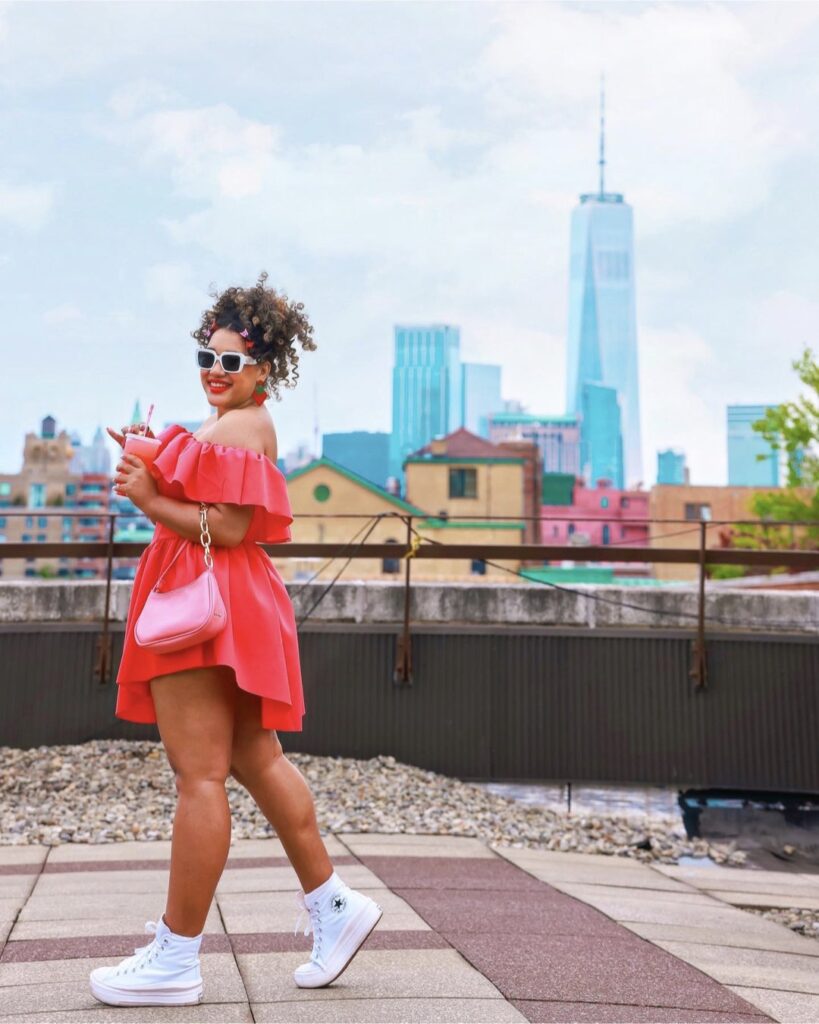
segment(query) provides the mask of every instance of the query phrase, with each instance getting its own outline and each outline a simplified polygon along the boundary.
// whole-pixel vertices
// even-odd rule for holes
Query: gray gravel
[[[310,783],[322,832],[366,832],[476,836],[492,845],[526,847],[627,856],[643,862],[676,863],[679,857],[710,857],[714,862],[740,866],[747,856],[731,844],[717,844],[704,839],[687,840],[680,818],[658,815],[627,816],[597,813],[573,813],[520,803],[479,786],[407,765],[387,756],[364,760],[289,754]],[[170,839],[177,790],[162,745],[150,741],[96,740],[82,744],[19,749],[0,746],[0,844],[22,844],[103,843]],[[235,838],[263,838],[275,834],[245,790],[230,777],[227,784]]]
[[[751,907],[745,906],[743,910],[752,912],[776,923],[784,925],[797,933],[814,939],[819,940],[819,911],[815,910],[798,908],[778,908],[764,909],[757,907]]]

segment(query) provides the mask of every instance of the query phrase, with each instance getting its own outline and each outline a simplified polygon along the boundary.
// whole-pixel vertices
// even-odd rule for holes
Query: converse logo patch
[[[341,913],[344,909],[347,903],[347,897],[342,894],[337,894],[332,898],[331,905],[331,909],[336,913]]]

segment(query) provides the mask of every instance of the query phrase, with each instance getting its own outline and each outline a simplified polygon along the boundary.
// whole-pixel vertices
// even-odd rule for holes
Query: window
[[[4,517],[0,517],[0,528],[5,528],[6,526],[6,518]]]
[[[44,483],[31,483],[29,493],[29,505],[34,508],[43,507],[45,504],[46,493],[45,495],[46,488]]]
[[[604,524],[602,528],[602,544],[607,546],[610,542],[610,528],[608,524]]]
[[[29,516],[28,515],[25,519],[25,527],[28,528],[32,528],[33,526],[33,517]]]
[[[37,538],[37,542],[42,543],[46,542],[47,538],[46,534],[44,533],[38,533]]]
[[[28,533],[23,533],[21,539],[23,543],[28,543],[32,542],[32,538],[30,534]]]
[[[600,507],[604,509],[609,507],[609,499],[606,495],[600,498]]]
[[[394,558],[384,558],[382,561],[382,573],[389,574],[396,574],[400,572],[400,559]],[[385,543],[395,544],[400,542],[395,538],[387,538]]]
[[[622,540],[626,537],[626,529],[625,527],[621,527],[620,532],[620,536]]]
[[[313,495],[316,501],[320,502],[324,502],[329,499],[331,492],[329,486],[323,483],[320,483],[314,488]]]
[[[0,482],[0,495],[6,496],[11,494],[11,482]]]
[[[486,575],[486,564],[484,560],[480,559],[473,559],[471,562],[471,574]]]
[[[99,525],[99,520],[96,518],[79,518],[79,525],[86,527],[95,527]]]
[[[43,529],[47,528],[48,521],[46,517],[38,517],[38,528]]]
[[[568,526],[567,532],[569,536],[573,535],[575,531],[575,524],[573,523],[569,523]]]
[[[476,483],[477,471],[473,468],[451,468],[449,471],[449,498],[473,498],[477,497],[477,487]]]
[[[622,497],[620,500],[620,504],[621,508],[628,508],[629,506],[629,501],[628,497]]]
[[[63,529],[70,531],[72,526],[72,517],[63,517]]]
[[[72,537],[71,533],[63,532],[62,539],[62,543],[69,543],[72,541]]]
[[[76,484],[66,484],[66,495],[74,495],[76,492]]]
[[[698,521],[703,520],[707,521],[711,519],[711,509],[710,504],[685,503],[684,519],[692,521]]]

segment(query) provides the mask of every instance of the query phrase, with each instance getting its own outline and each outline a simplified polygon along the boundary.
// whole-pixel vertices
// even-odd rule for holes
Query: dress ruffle
[[[179,500],[256,506],[245,540],[234,548],[212,546],[214,572],[228,615],[228,626],[210,641],[164,655],[136,645],[133,627],[156,581],[183,546],[162,587],[176,588],[195,578],[204,568],[201,544],[184,539],[163,524],[157,524],[153,539],[139,560],[132,591],[122,657],[119,665],[116,717],[149,724],[157,721],[150,685],[152,678],[188,669],[221,666],[232,667],[238,687],[261,697],[261,726],[267,729],[301,732],[304,707],[297,630],[293,608],[283,580],[258,542],[277,543],[291,540],[289,525],[293,519],[284,475],[266,456],[240,448],[199,441],[187,430],[176,423],[158,435],[163,443],[152,467],[160,493]]]
[[[271,543],[286,542],[292,540],[290,528],[293,518],[284,474],[271,460],[261,453],[238,447],[216,444],[196,439],[190,431],[175,423],[158,435],[163,444],[153,464],[153,476],[165,482],[167,495],[182,500],[257,506],[249,533],[253,540]]]

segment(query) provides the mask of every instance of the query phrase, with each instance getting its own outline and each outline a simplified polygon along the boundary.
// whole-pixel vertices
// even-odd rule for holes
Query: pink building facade
[[[580,479],[574,484],[572,504],[566,505],[541,505],[541,543],[550,545],[577,544],[631,546],[640,547],[649,545],[649,492],[617,489],[602,480],[593,488],[586,487]]]

